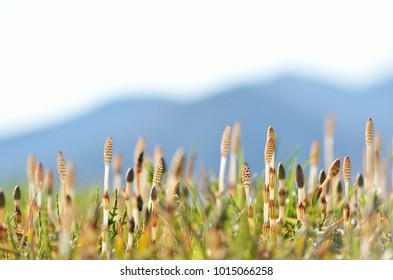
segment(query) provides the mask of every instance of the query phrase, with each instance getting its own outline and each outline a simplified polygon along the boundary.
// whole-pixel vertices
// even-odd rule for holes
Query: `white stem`
[[[110,166],[109,165],[105,165],[104,181],[104,193],[107,192],[109,192],[109,170]]]
[[[108,205],[104,205],[106,204],[104,201],[103,222],[103,230],[102,253],[104,254],[108,254],[107,250],[108,250],[107,246],[107,242],[108,234],[107,235],[108,229],[108,223],[109,213],[109,209],[106,209],[110,206]],[[109,165],[105,165],[104,182],[104,194],[107,194],[109,191],[109,170],[110,166]]]
[[[128,234],[128,238],[126,250],[127,252],[131,251],[131,249],[133,245],[133,235],[130,231]]]
[[[38,209],[41,209],[42,207],[42,192],[41,188],[39,188],[37,194],[37,203]]]
[[[325,164],[325,168],[327,171],[329,167],[332,162],[333,162],[334,154],[333,148],[334,144],[334,139],[333,137],[329,135],[330,136],[326,136],[324,140],[324,152]]]
[[[219,195],[223,194],[224,192],[225,187],[224,184],[225,170],[227,158],[223,157],[221,157],[220,167],[219,176]]]
[[[373,171],[372,167],[373,163],[373,150],[372,145],[368,144],[367,145],[367,155],[366,176],[365,185],[366,195],[366,199],[367,211],[372,211],[373,207],[373,180]]]
[[[61,187],[60,191],[62,199],[61,198],[59,203],[62,209],[62,214],[64,214],[66,210],[67,200],[67,195],[66,184],[65,180],[61,180]]]
[[[70,239],[67,231],[63,230],[60,232],[59,241],[59,253],[62,259],[67,260],[69,259],[70,253],[70,247],[69,243]]]
[[[245,191],[246,201],[247,206],[250,207],[251,203],[250,197],[249,194],[249,187],[244,188]]]
[[[265,202],[264,205],[264,220],[262,221],[267,222],[268,220],[268,214],[269,206],[268,202]]]
[[[104,228],[107,228],[108,224],[109,210],[104,209],[103,216],[103,224]]]
[[[33,199],[35,194],[35,184],[33,182],[29,182],[29,195],[30,201],[31,203]]]
[[[280,179],[279,182],[279,189],[280,189],[284,190],[285,188],[285,184],[284,179]]]
[[[135,228],[139,228],[140,226],[139,216],[139,212],[137,206],[135,206],[137,205],[133,206],[132,210],[132,214],[135,220]]]
[[[312,165],[311,167],[310,165],[310,170],[308,186],[308,193],[310,194],[314,191],[316,184],[318,168],[317,166]]]
[[[307,196],[306,194],[306,190],[304,186],[301,190],[302,196],[302,201],[300,201],[304,204],[306,200]]]
[[[131,198],[129,197],[125,202],[127,210],[127,214],[128,218],[131,218],[132,216],[132,209]]]
[[[372,145],[368,144],[367,145],[367,156],[366,175],[366,190],[368,190],[372,189],[373,180],[372,176],[373,172],[372,168],[373,162],[373,152]]]
[[[381,190],[379,180],[379,170],[377,170],[378,165],[377,164],[375,165],[374,176],[373,181],[374,185],[374,189],[378,191],[380,191]]]
[[[269,191],[269,200],[274,200],[275,189],[274,188],[270,188]]]
[[[122,179],[121,174],[114,174],[113,181],[113,187],[115,192],[117,189],[118,195],[121,187],[122,181]]]
[[[298,204],[303,203],[304,198],[303,197],[303,189],[298,189]]]
[[[231,150],[230,158],[229,175],[229,185],[232,186],[236,186],[236,180],[237,182],[236,175],[236,166],[237,160],[236,153],[232,151]]]
[[[269,177],[270,169],[270,165],[265,163],[265,186],[268,186],[269,184]]]
[[[345,200],[347,204],[349,201],[349,182],[347,181],[345,181]]]

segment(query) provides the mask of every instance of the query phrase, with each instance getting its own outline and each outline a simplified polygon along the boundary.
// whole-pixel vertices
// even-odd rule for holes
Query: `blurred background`
[[[314,139],[323,142],[325,120],[331,112],[336,117],[334,157],[351,156],[354,174],[361,171],[364,146],[364,129],[368,116],[373,118],[376,132],[382,135],[381,155],[389,171],[393,128],[393,35],[393,1],[387,1],[161,1],[25,1],[1,0],[0,6],[0,187],[10,187],[26,179],[26,156],[31,153],[48,168],[56,169],[57,152],[62,149],[67,159],[75,163],[77,177],[81,186],[100,184],[103,176],[103,150],[106,137],[113,136],[114,151],[122,154],[125,168],[132,165],[134,148],[138,137],[145,136],[148,152],[152,153],[156,145],[161,145],[167,163],[178,148],[183,148],[188,156],[195,151],[197,159],[196,173],[202,166],[216,175],[219,167],[221,135],[225,126],[240,121],[242,125],[241,141],[245,159],[253,171],[260,173],[264,167],[263,153],[268,125],[274,126],[278,139],[278,160],[285,162],[297,150],[298,161],[304,165],[309,157],[310,145]]]

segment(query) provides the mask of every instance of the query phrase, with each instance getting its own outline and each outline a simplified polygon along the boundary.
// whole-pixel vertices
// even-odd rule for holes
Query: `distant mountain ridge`
[[[360,172],[364,143],[364,130],[367,118],[372,117],[375,124],[375,130],[383,135],[383,156],[387,155],[391,143],[393,128],[393,82],[388,82],[363,90],[348,90],[322,83],[292,76],[284,76],[267,82],[234,87],[203,99],[187,103],[178,103],[160,99],[124,99],[116,100],[89,112],[82,116],[61,124],[21,135],[0,140],[0,186],[26,179],[26,158],[29,153],[34,153],[44,166],[56,170],[57,151],[62,150],[67,160],[75,162],[78,181],[93,184],[101,184],[103,173],[103,147],[107,136],[113,136],[114,151],[123,154],[124,166],[132,166],[133,152],[138,136],[145,136],[150,154],[158,143],[164,151],[166,161],[170,163],[172,156],[177,148],[184,148],[187,154],[195,150],[197,155],[196,173],[202,163],[207,170],[212,170],[217,174],[219,164],[221,135],[225,125],[239,121],[243,124],[241,140],[246,160],[254,173],[263,171],[263,151],[266,139],[266,132],[269,125],[274,126],[278,139],[278,152],[277,159],[285,161],[290,153],[300,146],[298,161],[303,164],[308,158],[311,141],[316,139],[322,142],[325,118],[330,112],[336,115],[335,157],[351,156],[354,173]]]

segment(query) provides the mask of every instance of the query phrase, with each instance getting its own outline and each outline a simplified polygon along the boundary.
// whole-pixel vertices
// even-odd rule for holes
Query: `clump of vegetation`
[[[314,140],[310,150],[310,161],[304,164],[298,163],[294,154],[286,162],[275,164],[277,145],[276,133],[272,126],[268,127],[264,151],[265,167],[263,174],[252,173],[252,170],[262,170],[261,166],[252,167],[243,160],[240,143],[240,123],[225,127],[220,147],[217,142],[217,155],[221,160],[218,178],[208,178],[203,171],[197,180],[193,170],[196,154],[191,154],[187,162],[186,153],[182,150],[177,150],[171,165],[167,170],[161,146],[157,147],[152,161],[146,151],[144,138],[137,139],[133,163],[122,176],[122,156],[115,153],[113,165],[113,188],[109,187],[114,142],[111,137],[107,137],[104,148],[104,177],[103,188],[98,188],[89,195],[77,190],[72,165],[65,161],[63,153],[59,152],[57,160],[60,183],[59,193],[54,193],[53,173],[36,160],[32,154],[27,157],[27,180],[14,188],[12,195],[0,190],[0,259],[393,259],[392,225],[393,221],[393,195],[389,196],[382,182],[387,182],[380,171],[380,140],[374,142],[374,125],[371,118],[367,121],[365,133],[366,155],[365,180],[360,172],[353,182],[350,156],[333,160],[334,135],[334,120],[331,116],[327,122],[323,157],[330,160],[327,164],[328,170],[319,169],[320,143]],[[226,177],[226,163],[229,159],[229,173]],[[125,187],[121,184],[125,176]]]

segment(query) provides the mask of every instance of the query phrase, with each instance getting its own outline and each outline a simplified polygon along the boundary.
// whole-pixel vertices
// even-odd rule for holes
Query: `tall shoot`
[[[144,157],[145,145],[145,138],[141,137],[137,139],[137,143],[135,149],[134,156],[135,176],[135,193],[137,201],[137,203],[138,213],[134,213],[133,215],[135,219],[135,225],[138,229],[141,225],[140,224],[139,217],[139,213],[142,212],[143,206],[143,201],[141,191],[141,179],[143,168]]]
[[[374,126],[373,121],[370,117],[366,124],[365,134],[366,150],[366,178],[365,185],[367,194],[366,195],[368,207],[368,211],[372,211],[373,205],[373,152],[374,130]]]
[[[126,250],[128,252],[130,252],[133,245],[133,238],[135,227],[135,220],[133,216],[134,212],[137,216],[139,213],[136,203],[137,203],[136,196],[132,195],[131,188],[132,183],[134,179],[134,172],[132,168],[129,168],[126,173],[126,188],[122,190],[123,197],[124,197],[127,210],[128,224],[128,238]],[[132,203],[131,200],[131,195],[132,197]]]
[[[356,178],[356,183],[355,200],[355,211],[358,217],[360,216],[359,205],[359,199],[361,196],[363,192],[364,184],[364,179],[362,175],[362,174],[359,173]]]
[[[335,124],[336,120],[334,115],[329,115],[327,119],[326,120],[325,126],[324,143],[324,150],[325,168],[327,169],[329,165],[333,160],[334,156],[334,138]]]
[[[37,206],[40,211],[42,208],[42,196],[43,190],[42,192],[43,186],[44,176],[43,172],[43,168],[42,163],[37,163],[36,169],[35,172],[35,182],[37,193]]]
[[[267,139],[271,138],[272,140],[272,145],[273,151],[272,158],[270,164],[270,168],[274,168],[275,166],[275,154],[277,150],[277,140],[275,132],[272,126],[269,126],[268,128],[267,135]]]
[[[109,192],[109,176],[110,166],[112,158],[112,148],[113,142],[111,137],[107,137],[104,149],[104,164],[105,168],[104,175],[104,193],[107,192]]]
[[[303,170],[301,166],[301,165],[298,164],[296,170],[296,184],[298,191],[297,215],[297,219],[302,223],[306,222],[305,221],[305,212],[306,198],[304,186],[305,183]]]
[[[35,156],[32,154],[31,153],[28,157],[27,162],[27,173],[29,189],[29,201],[32,202],[35,194],[35,169],[36,165],[35,160]]]
[[[323,182],[319,187],[320,193],[325,190],[330,181],[338,174],[340,170],[340,166],[341,162],[339,158],[337,158],[330,166],[328,170],[328,174],[326,178]]]
[[[250,194],[251,176],[251,172],[248,164],[244,163],[242,167],[242,174],[241,179],[245,195],[245,199],[247,208],[248,224],[249,224],[250,232],[253,232],[254,228],[253,214],[253,208],[251,202]]]
[[[319,158],[320,146],[319,141],[314,141],[312,142],[310,152],[310,169],[308,185],[308,193],[311,194],[315,189],[317,181],[317,175],[319,162]]]
[[[381,195],[383,189],[380,187],[384,184],[381,184],[383,180],[380,179],[382,179],[381,174],[381,170],[383,166],[383,164],[381,164],[381,133],[380,135],[379,133],[375,135],[374,140],[374,150],[373,157],[374,155],[373,162],[374,163],[373,170],[374,174],[373,175],[373,179],[374,189],[377,195]]]
[[[103,219],[102,242],[102,254],[107,254],[105,255],[109,256],[109,252],[107,243],[108,235],[108,230],[109,208],[109,171],[112,158],[112,153],[113,145],[112,138],[108,137],[105,144],[104,149],[104,164],[105,168],[104,179],[104,194],[102,198],[103,210]]]
[[[153,243],[155,243],[157,235],[158,217],[158,190],[160,186],[162,176],[163,168],[163,160],[161,159],[157,165],[154,170],[152,186],[150,194],[150,198],[152,205],[151,211],[152,215],[152,216],[151,239]]]
[[[278,195],[279,211],[279,215],[278,222],[282,224],[284,220],[285,216],[285,182],[286,176],[285,169],[282,163],[279,163],[278,168],[278,172],[279,186]]]
[[[318,190],[322,193],[320,193],[320,207],[322,216],[325,216],[327,212],[327,205],[326,192],[325,188],[322,188]],[[320,185],[322,185],[324,182],[326,178],[326,174],[324,170],[322,169],[319,174],[318,180]]]
[[[171,164],[171,169],[168,177],[166,181],[167,187],[166,198],[166,202],[168,207],[171,207],[173,202],[173,198],[175,195],[179,195],[179,184],[180,184],[182,180],[185,167],[185,153],[183,149],[178,149],[174,155]],[[163,159],[164,158],[159,158],[158,163]]]
[[[228,185],[229,185],[228,189],[231,196],[235,196],[236,191],[237,179],[237,161],[240,151],[240,142],[241,126],[240,122],[236,122],[233,127],[232,134],[230,158],[229,175]]]
[[[218,196],[220,196],[224,193],[225,189],[224,181],[226,164],[230,148],[231,140],[231,128],[228,124],[228,126],[226,126],[223,132],[220,149],[221,155],[221,156],[219,175]]]
[[[21,221],[22,223],[22,214],[20,210],[20,206],[21,192],[19,185],[15,186],[13,194],[14,206],[15,212],[14,210],[14,215],[16,223],[18,228],[22,228]]]
[[[324,144],[324,155],[325,165],[324,167],[326,171],[330,164],[334,159],[334,137],[336,122],[336,118],[334,114],[330,114],[327,118],[325,124]],[[336,195],[337,194],[336,187],[338,183],[339,178],[333,179],[329,186],[327,190],[326,196],[329,209],[334,208],[334,204],[337,200]]]
[[[67,180],[67,184],[66,182],[67,188],[67,195],[72,199],[70,200],[75,201],[76,187],[76,182],[75,167],[73,162],[69,161],[66,164]]]
[[[343,173],[345,188],[345,203],[343,216],[344,218],[344,224],[346,227],[346,229],[349,225],[350,210],[349,201],[349,192],[351,173],[351,164],[350,159],[347,155],[344,159],[343,164]]]
[[[276,229],[275,202],[275,193],[276,177],[276,173],[274,168],[270,168],[269,173],[269,214],[270,234],[271,240],[275,241],[276,234]]]
[[[274,139],[271,137],[269,137],[266,142],[264,153],[265,167],[265,175],[264,196],[264,210],[263,229],[264,235],[268,234],[270,230],[269,215],[269,201],[271,197],[270,194],[269,182],[270,180],[270,168],[274,168],[272,167],[272,163],[274,152]]]
[[[66,168],[64,156],[62,152],[60,151],[58,154],[57,162],[57,166],[58,174],[61,184],[60,192],[62,195],[62,214],[63,212],[64,214],[67,203],[67,189],[66,172]]]

